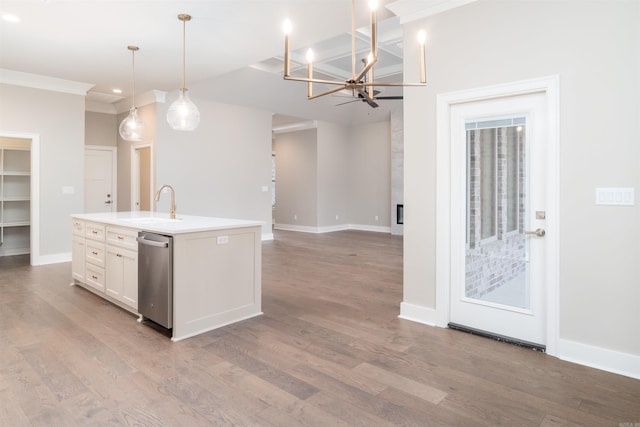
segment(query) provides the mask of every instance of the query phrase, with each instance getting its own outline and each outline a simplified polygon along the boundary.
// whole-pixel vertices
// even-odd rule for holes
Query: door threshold
[[[448,328],[495,340],[531,349],[540,352],[546,352],[546,346],[544,345],[538,344],[523,340],[518,339],[489,332],[454,323],[448,323]]]

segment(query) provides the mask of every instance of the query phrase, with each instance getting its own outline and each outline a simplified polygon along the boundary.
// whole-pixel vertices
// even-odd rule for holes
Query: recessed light
[[[122,90],[120,89],[112,89],[112,92],[117,94],[121,94],[122,92]]]
[[[4,21],[11,22],[20,22],[20,18],[16,15],[5,13],[6,14],[2,14],[2,18]]]

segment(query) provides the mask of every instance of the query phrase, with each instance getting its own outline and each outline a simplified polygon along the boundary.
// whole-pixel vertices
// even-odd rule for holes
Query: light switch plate
[[[596,205],[628,206],[635,206],[634,188],[596,188]]]

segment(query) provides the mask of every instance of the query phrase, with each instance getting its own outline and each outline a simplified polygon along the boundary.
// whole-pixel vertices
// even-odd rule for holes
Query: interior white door
[[[451,106],[451,260],[450,319],[451,323],[494,335],[541,346],[545,346],[545,309],[544,298],[546,197],[545,192],[546,106],[544,93],[539,93],[463,103]]]
[[[115,167],[114,150],[87,148],[85,151],[85,213],[108,212],[112,212],[116,210],[116,200],[114,192],[115,188]]]

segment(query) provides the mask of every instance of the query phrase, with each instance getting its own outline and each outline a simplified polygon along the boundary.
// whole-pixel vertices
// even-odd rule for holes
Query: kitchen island
[[[79,285],[133,313],[138,314],[138,266],[136,237],[141,230],[173,237],[173,310],[172,341],[178,341],[238,321],[261,315],[261,223],[256,221],[183,215],[171,220],[168,214],[153,212],[115,212],[115,213],[72,214],[73,238],[72,269],[73,285]]]

